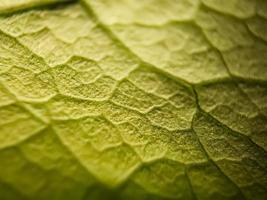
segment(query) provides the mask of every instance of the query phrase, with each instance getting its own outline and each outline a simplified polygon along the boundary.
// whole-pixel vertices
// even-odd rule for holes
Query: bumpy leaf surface
[[[239,199],[267,200],[267,1],[263,0],[87,0],[80,1],[47,0],[0,0],[0,200],[174,200]]]

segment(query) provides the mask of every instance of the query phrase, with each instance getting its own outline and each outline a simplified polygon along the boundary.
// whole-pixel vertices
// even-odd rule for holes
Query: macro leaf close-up
[[[267,0],[75,0],[0,0],[0,200],[267,200]]]

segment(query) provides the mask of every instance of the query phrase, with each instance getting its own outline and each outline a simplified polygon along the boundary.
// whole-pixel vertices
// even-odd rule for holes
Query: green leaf
[[[0,200],[117,200],[240,199],[263,200],[267,198],[267,17],[267,3],[263,0],[178,0],[146,0],[142,1],[128,0],[87,0],[71,2],[62,0],[21,0],[14,1],[0,0]]]

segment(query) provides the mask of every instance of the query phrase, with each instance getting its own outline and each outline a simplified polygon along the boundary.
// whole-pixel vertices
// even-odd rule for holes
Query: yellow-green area
[[[57,0],[0,0],[0,200],[192,200],[267,200],[267,0],[83,0],[79,1]]]

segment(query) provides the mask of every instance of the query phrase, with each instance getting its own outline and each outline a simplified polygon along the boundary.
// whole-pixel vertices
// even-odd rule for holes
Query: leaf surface
[[[0,199],[7,200],[53,199],[58,200],[110,200],[119,199],[123,200],[208,199],[267,199],[267,193],[267,36],[267,3],[262,0],[253,1],[243,0],[226,1],[196,0],[148,0],[144,1],[124,0],[86,0],[74,2],[50,0],[44,1],[29,0],[19,1],[10,1],[0,0]]]

